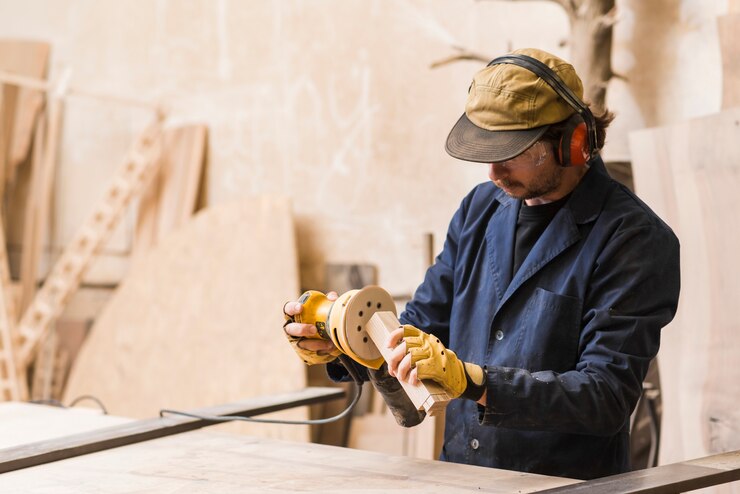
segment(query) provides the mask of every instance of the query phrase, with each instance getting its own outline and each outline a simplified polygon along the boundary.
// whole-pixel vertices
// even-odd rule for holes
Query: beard
[[[538,198],[555,191],[562,184],[562,168],[558,166],[549,169],[545,168],[542,172],[527,185],[523,183],[514,181],[507,179],[503,179],[493,182],[508,195],[513,198],[522,200]]]

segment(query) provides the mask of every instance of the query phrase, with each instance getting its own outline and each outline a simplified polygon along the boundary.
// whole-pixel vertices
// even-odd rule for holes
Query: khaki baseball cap
[[[575,113],[574,109],[556,93],[552,87],[533,72],[517,65],[505,63],[486,67],[475,74],[469,90],[465,111],[451,131],[447,139],[445,148],[449,155],[462,160],[487,163],[505,161],[519,155],[541,138],[549,125],[563,121]],[[526,55],[542,62],[552,69],[581,101],[583,96],[583,85],[572,65],[557,57],[541,50],[529,48],[517,50],[511,53]]]

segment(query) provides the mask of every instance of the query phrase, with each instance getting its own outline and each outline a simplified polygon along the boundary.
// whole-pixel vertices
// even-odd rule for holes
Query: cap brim
[[[492,131],[481,128],[472,123],[464,113],[453,128],[448,136],[445,147],[447,153],[456,158],[467,161],[486,163],[506,161],[520,154],[541,138],[549,126],[545,125],[531,129]]]

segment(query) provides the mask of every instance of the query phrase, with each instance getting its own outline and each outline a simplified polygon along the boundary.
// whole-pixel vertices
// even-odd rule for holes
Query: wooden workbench
[[[210,423],[195,418],[169,417],[139,421],[100,415],[87,410],[57,408],[15,403],[0,405],[0,469],[0,492],[47,493],[193,492],[206,493],[241,492],[391,492],[395,491],[433,493],[438,492],[541,493],[638,494],[662,494],[686,491],[740,480],[740,451],[729,452],[704,458],[582,482],[567,479],[388,455],[372,452],[221,432],[194,430]],[[335,389],[311,388],[288,394],[262,397],[200,410],[198,413],[256,415],[335,398],[343,393]]]
[[[526,493],[569,484],[576,481],[509,471],[392,456],[372,452],[308,443],[301,443],[207,431],[194,431],[6,473],[0,475],[0,492],[48,493],[110,493],[133,492],[181,493],[282,492],[308,491],[317,492],[422,492],[426,494],[459,492]]]

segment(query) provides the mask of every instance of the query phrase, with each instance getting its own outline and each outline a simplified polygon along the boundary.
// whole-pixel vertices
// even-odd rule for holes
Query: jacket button
[[[479,447],[479,441],[475,438],[470,441],[470,445],[473,450],[477,450]]]
[[[504,338],[504,334],[502,330],[497,330],[495,333],[495,337],[497,340],[501,340]]]

